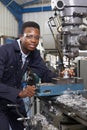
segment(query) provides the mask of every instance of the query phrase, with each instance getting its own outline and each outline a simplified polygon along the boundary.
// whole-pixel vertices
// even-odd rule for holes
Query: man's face
[[[28,28],[25,28],[23,36],[20,37],[22,50],[26,55],[29,51],[31,51],[35,50],[35,49],[37,46],[39,42],[40,35],[40,31],[36,28],[30,27],[26,27]]]

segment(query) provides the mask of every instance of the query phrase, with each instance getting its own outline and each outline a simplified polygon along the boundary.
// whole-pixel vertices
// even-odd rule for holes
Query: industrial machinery
[[[35,126],[35,130],[36,130],[36,127],[39,130],[76,130],[82,130],[82,129],[86,130],[87,128],[87,99],[82,95],[87,94],[87,90],[84,89],[83,81],[82,78],[74,77],[71,78],[60,78],[62,79],[57,78],[53,79],[53,83],[43,83],[37,84],[37,88],[36,97],[40,99],[40,109],[39,114],[37,114],[32,118],[31,123],[34,128]],[[40,118],[39,119],[39,120],[36,119]]]
[[[37,87],[37,91],[36,96],[40,96],[40,97],[44,96],[42,97],[47,96],[59,96],[66,93],[66,92],[70,92],[70,93],[74,92],[74,94],[77,90],[79,94],[80,93],[84,90],[83,79],[78,77],[73,77],[71,78],[55,78],[53,79],[53,83],[46,83],[38,84]]]
[[[36,98],[40,98],[40,110],[39,114],[34,115],[33,117],[29,119],[29,125],[31,128],[31,130],[83,130],[87,130],[87,100],[85,96],[86,93],[87,95],[87,90],[84,89],[84,86],[82,78],[78,77],[70,77],[64,76],[66,77],[53,79],[53,83],[36,84],[37,89],[36,94]],[[63,57],[66,56],[69,60],[69,66],[67,67],[71,67],[70,66],[71,59],[73,59],[79,55],[79,49],[87,49],[87,25],[85,21],[86,21],[87,13],[87,1],[85,0],[51,0],[51,5],[52,9],[54,12],[54,16],[49,18],[48,24],[49,26],[55,41],[55,45],[58,51],[59,60],[60,60],[62,68],[64,69],[64,64]]]
[[[48,24],[49,26],[55,41],[55,45],[58,50],[58,52],[60,59],[62,66],[63,64],[63,56],[66,56],[69,60],[74,58],[79,55],[79,49],[83,50],[87,49],[87,19],[86,21],[87,13],[87,1],[83,0],[51,0],[51,5],[52,9],[54,12],[54,16],[50,17],[48,21]]]
[[[46,127],[45,130],[52,130],[51,129],[53,125],[56,129],[61,130],[86,130],[87,128],[87,100],[85,96],[86,93],[87,95],[87,90],[84,89],[84,85],[82,79],[78,77],[62,77],[64,78],[53,79],[53,81],[50,85],[50,83],[46,83],[37,85],[37,91],[36,95],[40,100],[40,113],[46,118],[44,122],[46,123],[45,126],[47,126],[47,124],[52,124],[51,128]],[[79,49],[83,50],[87,49],[87,26],[86,22],[87,12],[87,1],[85,0],[51,0],[51,5],[52,9],[54,12],[54,16],[50,17],[48,21],[48,24],[54,38],[56,49],[57,47],[59,59],[61,63],[60,63],[63,69],[65,68],[63,58],[65,56],[67,57],[69,62],[68,67],[72,66],[71,65],[70,63],[72,59],[73,59],[79,55]],[[42,130],[45,128],[44,127],[43,123],[41,123],[43,119],[44,118],[39,115],[36,116],[40,117],[41,121],[40,119],[39,123],[43,127],[38,127],[38,129]],[[50,123],[45,122],[46,120]],[[36,120],[33,117],[34,121]],[[55,130],[55,128],[52,129],[53,130]]]

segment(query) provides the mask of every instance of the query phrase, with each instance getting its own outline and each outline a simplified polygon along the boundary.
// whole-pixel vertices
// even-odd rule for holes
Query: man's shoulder
[[[18,47],[17,43],[18,45],[17,41],[14,41],[11,43],[4,44],[0,46],[0,50],[10,50],[8,51],[12,50],[13,47],[13,49],[18,48]]]

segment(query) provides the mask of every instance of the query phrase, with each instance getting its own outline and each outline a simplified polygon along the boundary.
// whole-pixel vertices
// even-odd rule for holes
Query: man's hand
[[[25,89],[20,92],[18,96],[22,98],[29,97],[30,97],[34,96],[36,88],[34,87],[36,86],[27,86]]]

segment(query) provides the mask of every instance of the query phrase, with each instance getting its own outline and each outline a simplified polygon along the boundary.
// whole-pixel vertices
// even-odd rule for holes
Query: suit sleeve
[[[5,49],[2,48],[4,47],[0,47],[0,97],[1,99],[5,99],[10,101],[14,103],[16,103],[16,101],[18,94],[20,91],[19,89],[14,88],[14,86],[10,86],[4,83],[3,82],[3,77],[5,66],[6,63],[7,65],[8,58],[8,54],[7,54]]]
[[[31,64],[32,64],[31,67],[33,71],[34,72],[40,77],[42,82],[52,82],[52,78],[58,77],[58,74],[55,73],[50,70],[48,69],[50,68],[47,68],[45,63],[41,57],[39,52],[38,51],[32,59]]]

